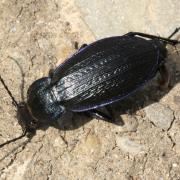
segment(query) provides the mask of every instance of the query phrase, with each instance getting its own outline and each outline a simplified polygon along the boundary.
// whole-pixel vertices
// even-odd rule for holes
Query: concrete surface
[[[63,123],[59,119],[59,127],[48,127],[38,131],[31,141],[26,144],[27,137],[0,149],[0,179],[20,180],[29,179],[120,179],[180,179],[180,64],[180,58],[173,47],[169,47],[168,67],[171,73],[171,89],[164,91],[159,91],[157,83],[157,78],[134,96],[112,106],[116,117],[124,119],[125,125],[121,127],[96,119],[91,120],[80,116],[68,116],[63,119]],[[180,0],[168,0],[162,1],[158,0],[124,1],[120,0],[102,1],[93,0],[89,1],[81,0],[72,1],[64,0],[1,0],[0,5],[0,72],[16,99],[21,102],[23,96],[20,90],[24,90],[24,97],[30,84],[36,79],[47,75],[50,68],[54,67],[75,51],[75,40],[80,44],[88,43],[105,36],[120,35],[129,31],[138,31],[167,36],[176,27],[180,25]],[[2,85],[0,83],[0,144],[21,134],[21,129],[17,122],[16,111]],[[24,75],[24,88],[21,86]],[[62,123],[66,130],[62,130]]]
[[[105,0],[101,1],[95,0],[88,1],[84,0],[77,0],[75,1],[80,10],[80,12],[96,38],[107,36],[118,35],[126,33],[130,31],[136,31],[155,34],[158,34],[162,36],[168,36],[180,23],[180,14],[179,10],[180,8],[180,4],[179,0],[166,0],[162,2],[161,0],[138,0],[140,1],[134,0]]]

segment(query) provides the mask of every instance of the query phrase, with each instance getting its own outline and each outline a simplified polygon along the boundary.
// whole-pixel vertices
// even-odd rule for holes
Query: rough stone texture
[[[96,119],[91,120],[77,115],[72,117],[72,113],[63,118],[63,122],[59,120],[59,127],[45,127],[37,132],[30,142],[26,144],[28,138],[24,138],[0,149],[0,179],[12,179],[16,180],[31,179],[125,179],[180,179],[180,106],[178,97],[180,93],[180,65],[179,56],[175,53],[175,49],[169,47],[170,57],[169,55],[168,66],[172,75],[171,83],[172,87],[167,91],[159,91],[155,80],[131,98],[116,104],[112,106],[116,117],[124,120],[125,126],[121,127]],[[75,0],[77,1],[59,0],[18,0],[14,1],[10,0],[2,0],[0,3],[0,72],[16,99],[20,101],[23,96],[20,89],[24,89],[24,95],[26,98],[26,92],[29,85],[36,79],[47,75],[50,68],[54,67],[75,51],[75,40],[80,44],[92,42],[94,39],[111,35],[119,35],[129,31],[137,31],[148,32],[155,34],[168,35],[174,28],[180,24],[180,4],[179,0],[167,0],[163,1],[157,0],[126,1],[116,0],[110,1],[106,0],[102,1],[93,0],[89,1]],[[12,105],[11,100],[0,83],[0,144],[21,134],[21,129],[17,121],[15,108]],[[168,129],[163,130],[152,123],[145,113],[144,108],[149,107],[153,108],[151,104],[159,102],[162,106],[170,108],[174,116]],[[24,88],[21,85],[24,75]],[[159,111],[159,109],[152,109],[152,112]],[[66,130],[63,130],[62,125],[63,124]]]
[[[123,1],[125,0],[105,0],[101,1],[95,0],[88,1],[84,0],[76,0],[76,3],[80,9],[86,21],[96,38],[107,36],[111,36],[112,34],[117,35],[123,34],[130,31],[136,31],[157,34],[164,36],[168,36],[180,23],[180,11],[179,13],[180,4],[179,0],[166,0],[162,2],[161,0],[141,0],[137,1],[129,0]]]
[[[137,143],[131,140],[127,137],[118,137],[116,140],[117,146],[121,148],[120,149],[126,153],[133,154],[131,155],[136,155],[140,153],[143,153],[145,148],[144,146],[139,144],[140,143]]]
[[[156,104],[151,105],[146,108],[145,107],[145,111],[147,116],[150,120],[152,122],[158,127],[164,129],[164,130],[168,130],[170,128],[171,124],[174,119],[173,111],[170,109],[158,103],[154,103]]]

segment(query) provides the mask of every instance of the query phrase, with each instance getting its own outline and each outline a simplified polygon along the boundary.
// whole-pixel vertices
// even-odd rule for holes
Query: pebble
[[[145,108],[145,110],[146,114],[150,121],[154,123],[154,125],[165,130],[168,130],[174,118],[173,111],[167,107],[166,107],[163,105],[159,103],[155,103]]]
[[[137,131],[138,123],[137,119],[135,117],[128,115],[121,115],[121,117],[123,120],[125,124],[125,126],[122,131],[124,130],[125,131],[132,132],[136,132]]]
[[[117,146],[120,147],[120,148],[123,152],[128,153],[134,155],[141,153],[142,153],[146,150],[145,149],[144,145],[142,145],[131,140],[127,137],[117,137],[116,140]]]
[[[99,154],[101,147],[101,142],[98,136],[93,133],[90,133],[82,143],[80,144],[79,145],[77,149],[79,150],[77,151],[82,153],[80,154],[84,154],[89,156],[89,158],[92,158],[92,156],[97,156]]]

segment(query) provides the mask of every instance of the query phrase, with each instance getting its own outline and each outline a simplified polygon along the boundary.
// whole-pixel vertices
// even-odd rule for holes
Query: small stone
[[[10,32],[14,32],[12,33],[16,32],[16,27],[13,26],[10,30]]]
[[[144,145],[142,145],[131,140],[127,137],[117,137],[116,140],[117,146],[119,146],[123,152],[128,153],[135,155],[141,153],[142,153],[146,150],[145,149]]]
[[[178,164],[174,163],[171,165],[174,167],[178,167]]]
[[[145,110],[146,114],[150,121],[152,121],[156,126],[165,130],[168,130],[169,126],[170,128],[171,122],[172,122],[174,118],[173,111],[170,109],[166,107],[161,104],[157,103],[153,104],[145,108]]]
[[[79,145],[77,149],[79,150],[77,151],[82,153],[80,154],[84,154],[87,155],[88,153],[89,157],[91,154],[91,157],[94,156],[98,155],[100,151],[101,147],[101,142],[99,138],[94,133],[90,133],[82,143],[80,144]]]
[[[128,115],[121,115],[121,117],[123,120],[125,124],[124,129],[124,131],[133,132],[137,131],[138,123],[137,119],[135,117]]]
[[[86,141],[85,140],[86,148],[92,152],[96,149],[99,149],[100,147],[100,142],[99,138],[95,135],[94,134],[90,134],[89,136],[88,134]]]

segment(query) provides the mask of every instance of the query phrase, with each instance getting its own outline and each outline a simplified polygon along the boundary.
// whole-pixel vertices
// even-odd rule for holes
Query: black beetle
[[[49,77],[44,77],[34,82],[29,88],[27,94],[27,103],[23,102],[19,103],[15,100],[8,88],[0,76],[0,80],[11,97],[14,104],[17,107],[21,126],[22,126],[24,133],[19,137],[1,144],[0,147],[3,147],[4,145],[21,138],[27,134],[33,134],[41,123],[49,124],[62,116],[67,111],[80,112],[84,112],[88,115],[93,115],[111,122],[115,122],[115,121],[109,108],[109,115],[101,112],[96,109],[123,99],[132,94],[144,85],[154,77],[159,70],[164,84],[168,82],[168,73],[165,66],[165,59],[167,56],[166,44],[175,45],[179,43],[179,41],[170,39],[174,34],[178,32],[180,28],[177,28],[168,38],[164,38],[137,32],[131,32],[121,36],[105,38],[106,39],[99,40],[89,45],[84,45],[72,56],[50,73]]]

